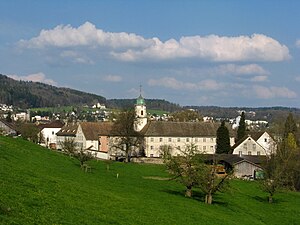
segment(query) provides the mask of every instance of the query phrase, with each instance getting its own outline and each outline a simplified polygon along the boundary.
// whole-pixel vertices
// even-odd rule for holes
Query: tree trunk
[[[213,194],[210,193],[206,194],[205,199],[205,203],[208,204],[212,204],[212,195]]]
[[[185,196],[190,198],[191,196],[192,198],[192,187],[191,186],[187,186],[186,189]]]
[[[273,203],[273,195],[271,193],[268,197],[268,201],[269,203]]]

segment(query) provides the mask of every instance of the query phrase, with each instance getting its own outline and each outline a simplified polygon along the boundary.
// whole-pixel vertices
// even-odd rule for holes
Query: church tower
[[[137,98],[135,106],[135,110],[136,120],[134,126],[135,131],[141,131],[147,123],[147,117],[146,106],[145,101],[140,92],[140,96]]]

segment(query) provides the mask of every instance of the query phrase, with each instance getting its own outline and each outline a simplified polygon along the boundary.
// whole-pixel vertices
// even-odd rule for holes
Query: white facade
[[[197,137],[176,137],[154,136],[146,137],[144,138],[145,142],[145,155],[148,157],[160,157],[161,155],[161,147],[164,146],[171,146],[172,151],[171,154],[174,155],[180,155],[180,150],[182,150],[187,146],[193,144],[199,152],[200,152],[204,154],[211,154],[215,153],[216,145],[216,136],[205,137],[201,136]],[[231,146],[234,145],[234,139],[232,136],[230,139]]]
[[[270,133],[264,132],[257,141],[257,143],[261,145],[264,148],[267,155],[272,153],[276,151],[276,143],[273,139],[269,134]]]
[[[57,138],[56,133],[62,128],[43,128],[41,131],[42,136],[44,140],[44,142],[47,147],[51,144],[55,144],[56,146],[57,142]]]
[[[242,142],[234,148],[233,153],[233,154],[237,154],[241,156],[242,155],[266,155],[267,153],[265,149],[250,136],[249,136]]]

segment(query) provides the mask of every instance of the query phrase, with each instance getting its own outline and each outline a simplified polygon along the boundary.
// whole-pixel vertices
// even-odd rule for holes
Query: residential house
[[[69,139],[73,139],[78,149],[85,149],[91,151],[95,157],[103,159],[109,159],[109,135],[112,127],[112,123],[108,122],[80,122],[78,123],[71,123],[67,124],[56,134],[57,136],[58,143],[62,142]],[[60,144],[58,149],[63,149]]]
[[[11,123],[9,123],[4,120],[0,120],[0,134],[3,133],[1,134],[8,135],[17,135],[17,131],[13,124]]]
[[[40,144],[50,148],[52,149],[56,149],[57,147],[57,138],[56,133],[61,130],[61,129],[64,125],[64,123],[58,120],[56,120],[46,124],[39,124],[38,127],[40,131],[39,133],[40,139]]]
[[[268,132],[250,132],[243,138],[235,144],[232,148],[232,154],[243,155],[268,155],[275,151],[276,149],[276,143],[272,137]]]

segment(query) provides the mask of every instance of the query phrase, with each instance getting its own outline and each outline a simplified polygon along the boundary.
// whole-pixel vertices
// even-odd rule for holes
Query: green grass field
[[[86,173],[80,169],[79,162],[60,153],[51,151],[23,140],[4,137],[0,137],[0,224],[165,224],[249,224],[282,224],[293,225],[300,224],[300,193],[288,192],[282,192],[275,195],[275,204],[267,204],[267,195],[260,191],[256,182],[250,182],[233,180],[229,191],[215,196],[214,205],[204,205],[203,200],[203,195],[195,190],[195,198],[189,199],[184,197],[184,187],[176,182],[152,178],[168,176],[163,166],[119,163],[110,163],[108,171],[106,162],[98,161],[89,162],[93,168],[92,172]]]

